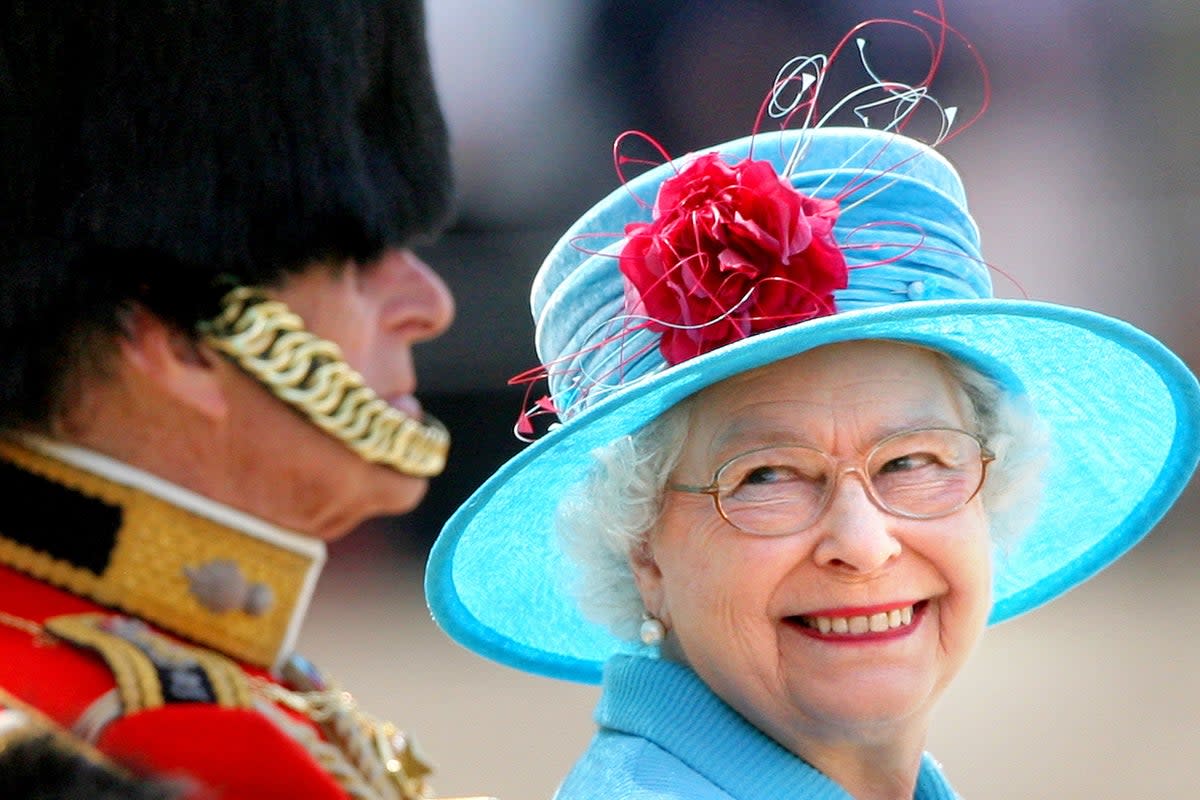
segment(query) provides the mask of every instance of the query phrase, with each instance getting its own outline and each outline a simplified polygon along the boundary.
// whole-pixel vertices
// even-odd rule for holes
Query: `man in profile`
[[[369,517],[411,511],[445,461],[449,435],[418,405],[411,347],[444,331],[454,314],[447,286],[410,248],[445,224],[452,197],[446,132],[431,77],[421,4],[415,0],[235,0],[16,2],[0,13],[0,400],[0,688],[118,765],[183,781],[203,797],[424,798],[426,769],[397,728],[366,715],[292,650],[329,541]]]

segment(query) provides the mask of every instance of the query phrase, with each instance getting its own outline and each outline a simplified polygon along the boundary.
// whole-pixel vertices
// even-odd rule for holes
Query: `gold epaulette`
[[[217,652],[173,640],[137,619],[115,614],[89,613],[52,617],[43,622],[44,631],[72,645],[97,653],[113,672],[118,703],[97,703],[81,725],[93,734],[118,717],[175,703],[206,703],[226,707],[250,709],[263,715],[284,735],[301,745],[351,796],[363,800],[425,800],[431,796],[427,780],[431,768],[418,753],[411,738],[391,724],[362,713],[350,694],[334,686],[297,691],[264,677],[250,676],[236,663]],[[289,716],[284,709],[308,719],[308,725]]]
[[[114,674],[123,714],[159,707],[168,702],[198,702],[245,708],[251,705],[249,686],[245,673],[234,661],[214,651],[177,642],[155,631],[141,621],[130,617],[97,613],[53,617],[42,623],[48,632],[77,646],[94,651],[101,656]]]
[[[100,462],[102,457],[60,447],[44,440],[0,438],[0,468],[18,471],[9,475],[10,506],[0,513],[0,563],[94,601],[146,620],[176,635],[263,668],[277,667],[290,653],[304,611],[325,556],[323,543],[283,531],[123,466],[119,481],[67,461],[68,456]],[[67,504],[83,509],[55,523],[48,521]],[[41,505],[32,507],[23,492],[42,495]]]

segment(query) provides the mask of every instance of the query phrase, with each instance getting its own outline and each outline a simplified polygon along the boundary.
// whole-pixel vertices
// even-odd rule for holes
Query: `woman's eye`
[[[762,485],[775,483],[796,477],[794,471],[781,466],[766,465],[753,469],[743,478],[742,483],[748,485]]]
[[[754,503],[773,502],[790,497],[805,487],[805,483],[795,468],[781,465],[762,465],[753,467],[739,474],[735,482],[731,483],[725,493],[726,500]]]
[[[911,453],[891,459],[883,464],[879,473],[893,473],[910,471],[936,464],[937,460],[931,453]]]
[[[739,493],[755,490],[766,490],[774,487],[793,486],[804,480],[803,476],[794,466],[765,464],[753,467],[741,473],[729,484],[732,492]]]

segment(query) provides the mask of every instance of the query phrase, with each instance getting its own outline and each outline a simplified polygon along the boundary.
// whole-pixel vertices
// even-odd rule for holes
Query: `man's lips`
[[[417,399],[411,394],[407,393],[396,393],[398,394],[389,395],[384,398],[388,405],[397,410],[415,419],[419,420],[423,418],[423,410],[421,405]]]
[[[803,632],[821,638],[856,640],[902,634],[910,630],[920,619],[928,603],[927,599],[915,603],[856,609],[832,609],[809,615],[788,616],[787,621],[795,625]]]

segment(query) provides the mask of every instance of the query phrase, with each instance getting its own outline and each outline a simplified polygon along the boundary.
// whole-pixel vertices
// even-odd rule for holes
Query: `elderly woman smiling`
[[[436,620],[460,643],[505,664],[558,678],[603,682],[596,738],[560,787],[560,800],[587,798],[952,798],[950,782],[924,749],[931,713],[987,626],[1041,605],[1109,565],[1150,530],[1183,489],[1200,455],[1200,388],[1186,366],[1154,339],[1124,323],[1077,308],[995,297],[958,174],[932,147],[891,131],[817,127],[755,135],[648,170],[602,200],[566,233],[545,261],[532,289],[537,343],[551,395],[536,407],[555,410],[561,421],[502,468],[449,520],[431,555],[426,589]]]
[[[934,351],[886,341],[858,341],[825,346],[727,379],[676,405],[641,431],[596,453],[600,467],[564,501],[559,520],[570,552],[584,569],[579,599],[584,609],[626,635],[642,635],[673,661],[687,666],[719,697],[765,733],[859,797],[912,796],[929,711],[983,631],[990,605],[989,536],[1004,536],[1036,499],[1039,439],[1028,415],[1015,408],[983,375]],[[585,787],[595,780],[585,765],[575,780]]]

